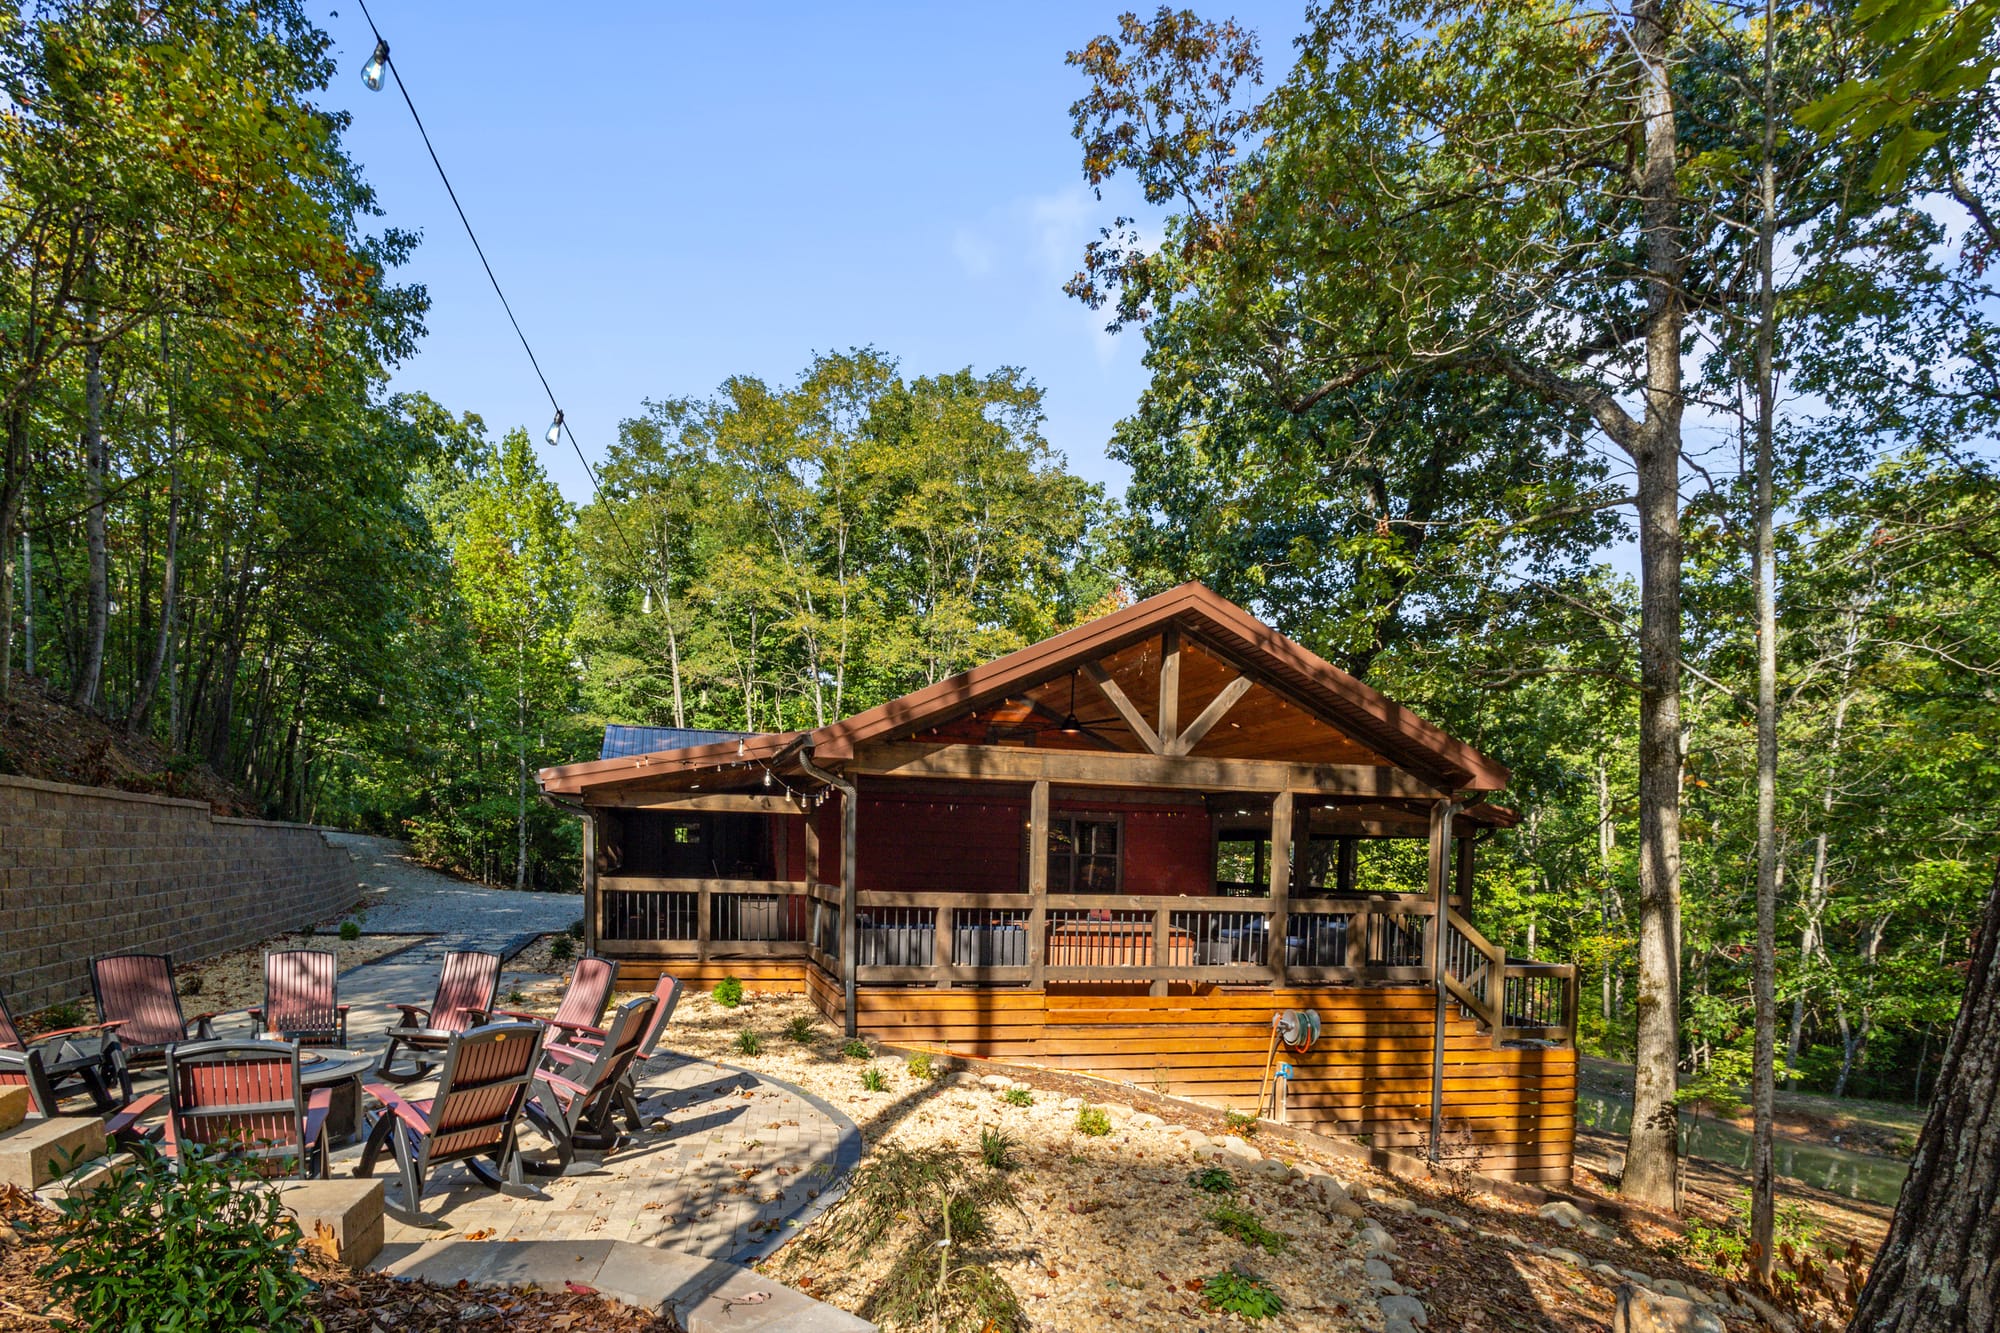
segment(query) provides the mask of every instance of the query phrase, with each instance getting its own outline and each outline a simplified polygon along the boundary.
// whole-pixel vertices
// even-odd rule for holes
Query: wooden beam
[[[1271,904],[1268,963],[1278,985],[1283,986],[1287,961],[1289,901],[1293,852],[1294,795],[1290,790],[1283,790],[1273,797],[1271,855],[1269,870],[1269,893]]]
[[[1239,676],[1227,684],[1186,729],[1168,743],[1166,751],[1169,755],[1186,756],[1230,710],[1252,686],[1253,682],[1246,676]]]
[[[597,866],[598,816],[593,812],[582,815],[582,884],[584,896],[585,950],[587,954],[597,954],[600,931],[600,902]]]
[[[1436,797],[1437,792],[1417,777],[1393,768],[1362,765],[1316,765],[1273,761],[1079,752],[954,744],[936,745],[891,742],[862,746],[846,770],[851,774],[913,778],[960,778],[1016,782],[1052,781],[1076,785],[1214,791],[1272,792],[1286,790],[1317,796]]]
[[[1030,795],[1029,818],[1028,891],[1031,899],[1028,940],[1029,984],[1031,990],[1040,991],[1044,986],[1049,857],[1050,783],[1045,778],[1033,782]]]
[[[806,881],[620,875],[601,877],[600,888],[609,891],[650,892],[704,892],[731,894],[788,895],[804,894],[808,887]]]
[[[1084,662],[1082,669],[1112,704],[1126,724],[1153,755],[1165,754],[1161,738],[1147,722],[1123,690],[1099,662]]]
[[[1159,741],[1164,746],[1171,746],[1178,737],[1179,727],[1181,636],[1177,625],[1170,623],[1162,631],[1162,658],[1160,667],[1158,712],[1159,720]]]
[[[587,803],[596,807],[635,810],[747,813],[794,815],[801,813],[798,806],[787,797],[746,793],[654,792],[614,791],[607,792]]]

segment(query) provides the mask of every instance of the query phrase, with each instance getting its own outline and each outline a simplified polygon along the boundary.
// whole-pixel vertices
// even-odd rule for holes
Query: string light
[[[564,413],[558,408],[545,435],[545,444],[550,447],[554,447],[560,443],[564,422]]]
[[[390,49],[388,43],[378,36],[370,61],[363,68],[363,80],[370,91],[380,92],[382,86],[385,67],[389,60]]]

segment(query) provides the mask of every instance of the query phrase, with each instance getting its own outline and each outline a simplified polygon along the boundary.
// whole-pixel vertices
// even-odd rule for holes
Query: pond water
[[[1846,1197],[1891,1206],[1895,1204],[1908,1171],[1907,1161],[1789,1140],[1779,1135],[1774,1144],[1776,1174]],[[1710,1118],[1694,1118],[1683,1112],[1680,1118],[1682,1150],[1690,1155],[1748,1171],[1752,1141],[1750,1134]],[[1631,1105],[1627,1099],[1586,1091],[1578,1096],[1578,1117],[1585,1127],[1622,1135],[1630,1129]]]

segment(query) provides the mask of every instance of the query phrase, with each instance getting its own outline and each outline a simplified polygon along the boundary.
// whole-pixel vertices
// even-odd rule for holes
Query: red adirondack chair
[[[181,1161],[194,1153],[220,1153],[252,1159],[263,1175],[293,1174],[302,1179],[326,1178],[329,1158],[326,1126],[332,1095],[331,1089],[305,1090],[300,1080],[296,1043],[221,1039],[180,1043],[166,1051],[167,1091],[135,1100],[124,1113],[136,1118],[154,1111],[164,1099],[168,1108],[161,1151]]]
[[[525,1111],[528,1117],[557,1147],[558,1158],[555,1164],[530,1163],[527,1168],[540,1174],[561,1174],[573,1161],[578,1147],[614,1151],[620,1139],[612,1124],[612,1114],[618,1107],[621,1082],[633,1063],[659,1004],[655,995],[643,995],[620,1006],[596,1047],[586,1050],[549,1042],[545,1047],[544,1068],[536,1075],[533,1098]]]
[[[213,1011],[186,1018],[180,1005],[170,955],[128,953],[96,956],[91,960],[92,982],[101,1021],[116,1023],[123,1057],[118,1074],[125,1102],[132,1101],[129,1065],[160,1060],[171,1047],[192,1037],[202,1040],[213,1039]]]
[[[377,1071],[380,1076],[393,1082],[407,1082],[435,1066],[455,1035],[487,1022],[496,995],[502,960],[497,953],[485,951],[451,951],[445,956],[436,995],[429,1008],[406,1004],[391,1005],[402,1012],[402,1020],[388,1029],[388,1043]],[[396,1073],[393,1062],[400,1047],[409,1049],[414,1068],[408,1072]]]
[[[413,1225],[425,1225],[419,1212],[424,1184],[437,1166],[462,1159],[483,1183],[516,1197],[544,1197],[524,1183],[516,1130],[541,1058],[546,1029],[540,1024],[511,1022],[485,1025],[451,1035],[441,1058],[437,1093],[430,1099],[408,1099],[387,1084],[368,1084],[365,1090],[381,1104],[354,1174],[368,1177],[384,1146],[392,1146],[402,1178],[404,1204],[396,1215]]]
[[[0,1049],[0,1087],[27,1086],[30,1116],[38,1119],[59,1115],[57,1085],[44,1065],[42,1050],[35,1048],[22,1049]],[[121,1140],[133,1135],[137,1123],[148,1109],[146,1105],[136,1103],[106,1118],[106,1134]]]
[[[65,1095],[69,1083],[81,1083],[99,1110],[108,1110],[114,1103],[109,1087],[118,1080],[122,1061],[122,1050],[116,1036],[117,1022],[89,1024],[45,1032],[30,1039],[22,1037],[4,995],[0,993],[0,1051],[24,1052],[36,1049],[56,1096]]]
[[[633,1059],[626,1064],[618,1082],[617,1101],[634,1133],[642,1127],[636,1084],[640,1067],[654,1055],[674,1010],[685,988],[676,977],[662,973],[652,993],[657,1004],[643,1034]],[[600,1028],[579,1027],[566,1045],[593,1056],[608,1035]]]
[[[264,962],[266,988],[264,1006],[248,1010],[261,1031],[276,1032],[280,1038],[310,1046],[346,1047],[349,1006],[337,1003],[337,955],[331,950],[296,949],[267,952]]]
[[[497,1010],[494,1016],[546,1023],[551,1028],[549,1041],[566,1042],[572,1033],[596,1031],[614,990],[618,972],[618,963],[591,955],[578,961],[562,1002],[553,1018],[512,1010]]]

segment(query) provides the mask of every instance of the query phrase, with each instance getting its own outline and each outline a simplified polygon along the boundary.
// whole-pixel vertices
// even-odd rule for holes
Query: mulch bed
[[[319,1288],[313,1312],[329,1333],[439,1333],[443,1330],[498,1329],[582,1333],[681,1333],[678,1321],[613,1301],[580,1284],[562,1292],[474,1287],[462,1283],[451,1287],[397,1279],[377,1272],[355,1273],[329,1260],[307,1244],[300,1261]],[[55,1252],[36,1237],[34,1228],[52,1219],[19,1190],[0,1191],[0,1333],[46,1333],[62,1317],[37,1273]]]

